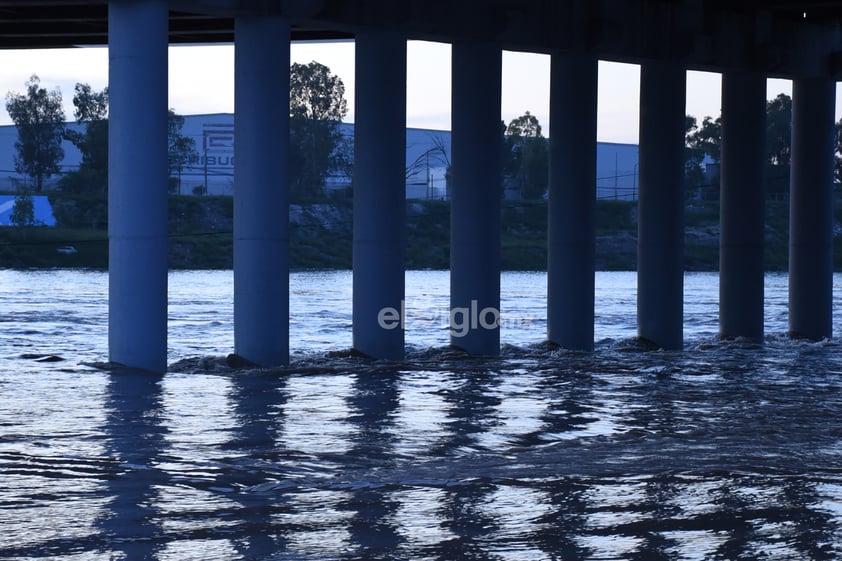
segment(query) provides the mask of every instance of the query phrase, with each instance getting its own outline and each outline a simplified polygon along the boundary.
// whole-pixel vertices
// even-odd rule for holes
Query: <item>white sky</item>
[[[234,105],[234,58],[232,45],[210,46],[174,46],[170,48],[169,69],[169,105],[179,114],[232,113]],[[59,88],[63,94],[68,120],[73,116],[72,98],[75,82],[87,82],[97,91],[107,85],[107,51],[104,47],[48,50],[0,50],[0,93],[24,91],[24,84],[31,74],[37,74],[47,89]],[[408,45],[407,124],[411,127],[447,130],[450,126],[450,48],[447,44],[410,41]],[[599,68],[598,139],[602,141],[636,143],[638,136],[639,70],[636,65],[602,62]],[[503,52],[502,120],[508,121],[528,111],[536,115],[547,134],[549,122],[549,55]],[[292,61],[306,63],[315,60],[329,67],[345,84],[349,110],[348,120],[353,121],[354,48],[352,42],[324,43],[292,44]],[[701,121],[704,116],[718,116],[720,108],[720,75],[711,73],[688,72],[687,113]],[[772,99],[779,93],[792,93],[789,81],[769,79],[767,98]],[[10,120],[4,109],[0,109],[0,124],[9,124]],[[842,112],[842,98],[837,92],[837,120]]]

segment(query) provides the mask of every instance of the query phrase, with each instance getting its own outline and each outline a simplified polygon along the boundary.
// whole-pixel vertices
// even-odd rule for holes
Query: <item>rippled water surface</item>
[[[601,272],[597,277],[597,350],[591,354],[554,351],[541,344],[546,327],[543,273],[508,273],[503,275],[503,357],[494,360],[469,358],[448,350],[447,272],[407,273],[407,360],[397,364],[351,357],[351,278],[348,272],[297,273],[291,276],[291,367],[277,370],[230,370],[223,357],[233,348],[231,272],[181,272],[170,275],[170,370],[163,377],[125,371],[105,372],[88,365],[107,359],[107,276],[98,272],[0,272],[0,559],[212,559],[227,560],[288,559],[575,560],[842,559],[842,356],[837,340],[811,343],[786,339],[786,276],[767,277],[767,342],[762,346],[717,341],[717,275],[695,274],[686,276],[685,349],[681,352],[648,351],[635,343],[635,274]]]

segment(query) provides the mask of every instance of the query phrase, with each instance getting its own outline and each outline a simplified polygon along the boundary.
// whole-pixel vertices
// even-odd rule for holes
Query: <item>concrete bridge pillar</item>
[[[384,359],[402,359],[404,355],[404,325],[403,321],[405,229],[406,94],[406,39],[398,33],[364,32],[356,36],[354,204],[353,273],[353,345],[355,350],[372,357]]]
[[[288,363],[289,346],[288,185],[290,31],[287,21],[277,17],[241,17],[235,21],[235,131],[234,214],[234,298],[235,352],[245,359],[262,366],[278,366]]]
[[[168,4],[166,0],[109,1],[108,16],[110,118],[109,123],[109,351],[110,361],[134,368],[164,373],[167,366],[167,212],[168,168],[167,162],[168,38]]]
[[[591,351],[594,343],[594,261],[595,229],[594,222],[596,167],[597,92],[598,68],[597,58],[590,55],[553,54],[551,62],[550,110],[550,177],[548,191],[548,340],[566,349]]]
[[[682,66],[668,62],[647,62],[641,65],[640,107],[638,240],[638,332],[640,337],[666,349],[681,349],[683,345],[683,238],[685,117],[686,75]]]
[[[789,284],[789,327],[791,336],[819,339],[832,337],[833,247],[833,157],[834,149],[833,134],[836,84],[834,80],[822,77],[794,79],[793,84],[793,108],[790,205]]]
[[[501,128],[501,91],[502,53],[499,47],[489,44],[455,43],[452,48],[452,145],[451,246],[451,345],[472,354],[494,356],[499,354],[500,277],[501,259],[500,217],[502,192],[501,159],[503,132]]]
[[[722,78],[722,110],[723,132],[721,160],[720,209],[721,232],[720,243],[720,337],[744,337],[762,343],[764,335],[764,197],[766,86],[766,77],[759,73],[725,72]]]

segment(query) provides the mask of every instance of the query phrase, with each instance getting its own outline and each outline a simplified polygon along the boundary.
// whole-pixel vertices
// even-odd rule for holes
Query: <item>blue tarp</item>
[[[48,197],[43,195],[32,195],[34,209],[35,221],[35,225],[51,226],[55,226],[56,223]],[[15,203],[15,195],[0,195],[0,226],[12,226],[10,219]]]

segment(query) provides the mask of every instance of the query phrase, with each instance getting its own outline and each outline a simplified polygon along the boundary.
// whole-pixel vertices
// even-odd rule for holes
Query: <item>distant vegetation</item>
[[[65,127],[65,117],[62,105],[62,96],[58,89],[49,91],[41,87],[38,75],[32,75],[26,83],[26,94],[8,92],[6,96],[6,110],[18,129],[18,138],[15,144],[17,152],[14,158],[15,169],[19,173],[30,176],[35,192],[42,192],[45,180],[58,173],[60,169],[59,165],[65,154],[61,145]]]
[[[71,141],[83,155],[79,169],[62,176],[58,189],[49,193],[57,223],[57,228],[32,228],[30,194],[21,191],[13,217],[16,228],[0,228],[0,267],[107,267],[107,200],[108,88],[98,93],[85,84],[76,84],[74,100],[76,122],[85,126],[80,131],[65,130],[59,90],[47,91],[33,74],[24,94],[8,92],[5,105],[18,128],[16,170],[30,177],[34,191],[42,190],[45,179],[56,173],[61,156],[61,138]],[[338,124],[347,112],[342,81],[325,66],[315,62],[290,67],[290,264],[293,269],[344,269],[352,266],[352,201],[349,193],[329,195],[324,192],[325,178],[338,173],[352,177],[353,143],[339,134]],[[528,111],[500,127],[503,141],[502,178],[507,193],[517,193],[522,199],[502,201],[502,267],[509,270],[545,270],[546,260],[548,142],[536,117]],[[184,269],[230,268],[232,264],[233,201],[230,197],[180,196],[179,171],[196,159],[195,142],[180,135],[183,119],[171,110],[169,115],[170,193],[170,267]],[[701,122],[688,114],[685,133],[686,207],[685,263],[688,270],[716,270],[719,262],[718,179],[704,168],[706,163],[718,164],[721,156],[722,118],[704,117]],[[792,100],[784,93],[767,102],[767,205],[765,262],[769,270],[787,269],[788,218],[787,201],[792,109]],[[443,201],[407,201],[407,232],[406,265],[407,269],[446,269],[449,265],[450,203]],[[637,207],[635,202],[598,201],[596,207],[596,263],[599,270],[635,270],[636,264]],[[842,181],[842,120],[836,127],[836,181]],[[430,149],[450,167],[442,144]],[[836,268],[842,271],[842,244],[836,244]],[[837,223],[842,223],[842,212],[837,208]]]
[[[0,228],[0,267],[79,267],[106,268],[108,259],[106,204],[103,196],[54,193],[50,195],[57,221],[57,227],[18,227]],[[223,269],[232,267],[233,237],[233,199],[229,197],[170,196],[169,205],[170,237],[169,266],[175,269]],[[292,269],[349,269],[352,265],[352,200],[345,195],[306,204],[292,204],[290,210],[290,264]],[[531,201],[504,201],[502,207],[502,267],[507,270],[546,270],[547,203],[543,200]],[[407,269],[445,269],[449,268],[450,206],[447,201],[407,201]],[[598,201],[596,207],[596,261],[598,270],[634,270],[636,266],[636,202]],[[685,265],[688,270],[718,270],[719,225],[717,201],[691,201],[686,208]],[[788,259],[788,204],[781,201],[767,201],[765,262],[768,270],[785,271]],[[840,242],[835,249],[835,268],[842,271],[842,246]],[[836,221],[842,224],[842,206],[836,206]],[[72,245],[76,252],[62,253],[57,249]]]

